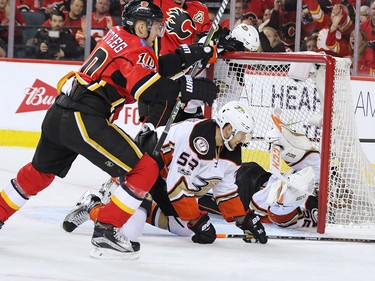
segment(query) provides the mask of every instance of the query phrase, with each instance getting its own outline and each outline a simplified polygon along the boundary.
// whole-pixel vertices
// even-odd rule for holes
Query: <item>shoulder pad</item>
[[[204,120],[196,124],[193,129],[189,137],[189,144],[192,150],[197,154],[199,159],[205,159],[207,160],[215,158],[215,149],[216,145],[215,136],[215,132],[216,124],[211,120]]]

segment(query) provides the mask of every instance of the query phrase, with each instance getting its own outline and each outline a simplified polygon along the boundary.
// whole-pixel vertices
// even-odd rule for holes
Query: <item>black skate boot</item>
[[[95,247],[90,256],[94,258],[100,258],[104,259],[107,258],[111,259],[115,258],[120,259],[138,259],[139,257],[140,244],[137,242],[130,241],[123,233],[121,229],[109,224],[102,223],[98,221],[95,224],[94,231],[91,242]]]
[[[0,230],[4,224],[4,222],[0,221]]]
[[[62,225],[63,229],[67,232],[71,232],[73,231],[79,226],[90,219],[89,213],[91,209],[100,204],[101,204],[101,201],[99,197],[93,194],[90,194],[89,191],[86,191],[77,203],[75,208],[70,211],[65,218]]]

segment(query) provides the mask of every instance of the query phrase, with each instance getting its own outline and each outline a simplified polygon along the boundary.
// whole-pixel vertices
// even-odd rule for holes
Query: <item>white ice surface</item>
[[[61,281],[127,280],[131,281],[154,280],[218,281],[263,280],[314,281],[318,280],[333,281],[375,280],[375,244],[317,241],[271,240],[265,245],[244,243],[241,239],[217,239],[213,245],[198,245],[191,242],[190,238],[173,236],[149,226],[145,227],[145,235],[138,240],[141,244],[140,259],[133,261],[95,260],[89,257],[91,246],[92,223],[88,222],[71,234],[65,233],[60,226],[65,215],[84,191],[88,189],[95,192],[109,176],[82,158],[78,158],[65,179],[56,179],[51,186],[27,203],[21,210],[8,220],[0,231],[0,281],[52,280]],[[31,160],[33,153],[32,149],[0,147],[0,187],[15,176],[19,168]],[[238,233],[237,228],[216,218],[214,222],[218,232]],[[269,233],[278,234],[277,230],[270,228]]]

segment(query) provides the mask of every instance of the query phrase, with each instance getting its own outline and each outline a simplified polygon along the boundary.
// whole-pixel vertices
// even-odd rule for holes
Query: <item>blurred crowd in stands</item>
[[[261,46],[258,51],[267,52],[282,52],[303,51],[324,52],[333,56],[354,58],[355,40],[358,48],[357,54],[358,74],[372,76],[375,68],[375,0],[360,0],[360,10],[356,11],[357,4],[355,0],[302,0],[301,11],[297,13],[297,0],[235,0],[234,23],[229,20],[228,9],[220,25],[224,28],[232,29],[241,22],[254,26],[259,32]],[[86,24],[86,0],[15,0],[15,7],[14,58],[27,58],[73,60],[83,60],[84,56]],[[89,45],[92,49],[113,25],[121,25],[121,14],[124,4],[129,0],[94,0],[91,18],[91,41]],[[14,0],[0,0],[0,57],[7,57],[8,32],[10,5]],[[200,0],[207,5],[211,21],[213,21],[221,2],[220,0]],[[300,44],[296,47],[296,18],[301,18]],[[359,18],[359,32],[355,32],[356,13]]]

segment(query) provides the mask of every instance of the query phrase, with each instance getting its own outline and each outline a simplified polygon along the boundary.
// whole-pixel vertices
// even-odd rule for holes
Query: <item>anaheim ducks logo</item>
[[[167,13],[168,17],[167,20],[166,29],[169,34],[175,34],[179,39],[183,40],[188,38],[196,30],[196,26],[194,22],[190,16],[187,12],[178,7],[174,7],[176,8],[171,8]]]

